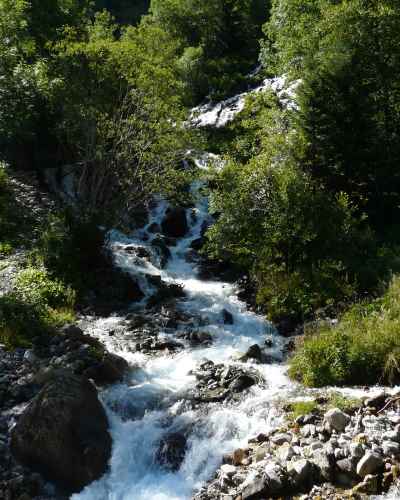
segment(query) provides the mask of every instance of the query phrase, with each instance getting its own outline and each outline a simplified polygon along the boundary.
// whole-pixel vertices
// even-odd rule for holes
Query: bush
[[[9,294],[4,296],[0,297],[0,342],[5,344],[6,348],[12,349],[18,347],[31,347],[33,338],[49,334],[49,325],[46,319],[46,309],[37,305],[25,302],[16,294]]]
[[[317,387],[328,385],[360,385],[381,383],[388,384],[394,384],[400,382],[400,277],[395,277],[384,297],[371,303],[355,305],[345,314],[337,326],[320,329],[316,332],[306,335],[302,344],[296,351],[290,362],[289,374],[293,378],[300,381],[308,386]]]
[[[52,279],[48,274],[46,270],[32,267],[28,267],[19,273],[16,280],[16,285],[19,296],[27,303],[36,305],[40,307],[49,307],[53,309],[63,307],[73,307],[75,299],[75,293],[70,287],[65,285],[62,281],[56,279]]]
[[[56,281],[61,281],[70,285],[78,294],[88,289],[95,278],[96,270],[108,264],[104,249],[104,233],[94,221],[88,221],[77,220],[75,216],[67,211],[67,212],[53,216],[49,219],[47,227],[42,233],[35,250],[32,255],[32,261],[35,266],[45,267],[51,276],[55,277]]]

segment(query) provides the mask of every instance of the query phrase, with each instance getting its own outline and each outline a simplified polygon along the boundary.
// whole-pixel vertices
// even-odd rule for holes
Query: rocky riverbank
[[[399,408],[400,394],[390,395],[383,392],[364,400],[362,405],[345,412],[335,407],[322,414],[318,412],[299,416],[288,424],[271,432],[260,434],[249,440],[247,446],[225,456],[224,463],[217,472],[214,479],[195,496],[195,500],[212,500],[216,499],[235,500],[247,500],[271,498],[299,498],[306,500],[351,498],[355,499],[368,498],[386,492],[400,476],[400,415]]]
[[[1,449],[0,470],[0,500],[25,500],[33,498],[64,498],[64,491],[79,489],[106,471],[111,449],[111,441],[107,430],[108,424],[103,408],[98,400],[96,388],[122,380],[128,366],[125,360],[109,352],[94,338],[84,334],[79,328],[73,325],[68,325],[51,337],[38,339],[31,350],[18,349],[10,353],[0,347],[0,445]],[[89,453],[90,443],[96,441],[95,450],[104,442],[103,452],[99,451]],[[58,489],[45,483],[45,479],[58,483]],[[91,458],[88,465],[81,462],[88,453]],[[19,464],[25,464],[31,468],[25,468]]]

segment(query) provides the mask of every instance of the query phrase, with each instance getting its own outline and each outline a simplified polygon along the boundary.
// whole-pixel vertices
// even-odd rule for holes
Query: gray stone
[[[400,425],[396,425],[394,429],[391,431],[384,433],[382,437],[385,440],[399,442],[400,444]]]
[[[324,416],[324,420],[329,426],[333,430],[339,432],[343,432],[346,427],[350,421],[350,417],[338,408],[333,408],[327,412]]]
[[[266,485],[265,478],[260,476],[256,476],[249,481],[243,484],[241,490],[241,494],[242,500],[253,500],[259,498],[263,494],[264,494],[266,489]]]
[[[343,458],[345,459],[337,460],[336,464],[339,470],[345,473],[352,475],[354,475],[356,471],[356,466],[355,461],[348,458]]]
[[[322,450],[316,450],[313,456],[312,461],[320,472],[320,476],[326,481],[331,481],[333,475],[334,465],[334,461],[332,457]]]
[[[278,457],[280,461],[285,462],[289,461],[295,454],[294,450],[291,446],[286,443],[280,447],[276,452],[276,456]]]
[[[292,441],[292,437],[290,434],[286,433],[280,433],[274,435],[270,438],[271,442],[279,446],[284,444],[285,443],[289,443]]]
[[[350,455],[353,458],[362,458],[364,454],[365,451],[363,445],[360,443],[351,443],[349,447]]]
[[[362,459],[358,462],[357,467],[357,473],[360,477],[364,477],[370,474],[374,474],[380,471],[384,467],[384,463],[381,457],[377,454],[373,452],[367,452]]]
[[[111,452],[111,438],[108,431],[108,421],[103,407],[98,399],[96,388],[85,378],[75,376],[67,372],[60,372],[44,387],[23,412],[12,432],[11,439],[11,448],[14,456],[22,463],[37,470],[50,480],[59,482],[71,491],[78,491],[103,475],[106,471]]]
[[[284,489],[285,485],[285,478],[282,469],[278,465],[273,463],[268,463],[265,468],[265,480],[267,484],[267,487],[269,494],[275,495],[279,493]]]
[[[38,362],[38,358],[32,349],[30,349],[25,351],[23,359],[24,359],[24,361],[32,365],[36,364]]]
[[[287,468],[288,473],[294,483],[295,484],[300,487],[305,484],[309,483],[312,478],[313,468],[313,464],[309,460],[305,459],[299,459],[288,463]]]
[[[382,444],[383,453],[389,456],[394,455],[398,455],[400,452],[400,444],[396,442],[392,441],[384,441]]]

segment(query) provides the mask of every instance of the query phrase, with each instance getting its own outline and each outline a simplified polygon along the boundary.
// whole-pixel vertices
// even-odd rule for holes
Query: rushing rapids
[[[154,291],[146,278],[158,275],[164,282],[182,285],[185,295],[175,306],[188,317],[191,325],[209,333],[212,340],[210,344],[192,348],[189,344],[178,354],[169,353],[149,358],[139,352],[132,352],[130,342],[109,334],[123,325],[123,319],[118,317],[97,321],[90,332],[101,339],[109,349],[125,357],[133,367],[127,383],[115,385],[102,395],[110,419],[114,446],[110,472],[98,482],[91,485],[73,499],[86,500],[113,499],[117,500],[180,499],[190,498],[194,491],[211,476],[221,461],[223,454],[242,444],[250,437],[279,423],[272,401],[293,388],[284,373],[286,368],[280,363],[282,343],[270,324],[247,308],[237,297],[235,287],[229,283],[215,280],[203,280],[198,277],[198,262],[191,257],[191,244],[201,236],[202,229],[209,218],[207,199],[199,195],[199,183],[191,186],[198,198],[196,206],[185,211],[189,226],[188,233],[170,248],[171,255],[165,268],[161,269],[158,255],[151,243],[156,236],[151,231],[156,224],[159,228],[169,204],[161,200],[152,211],[150,219],[146,227],[128,236],[115,231],[110,234],[110,245],[113,250],[117,264],[137,276],[147,296],[139,307],[139,311]],[[192,373],[204,358],[218,364],[247,366],[260,374],[261,384],[252,386],[238,401],[193,405],[191,399],[196,380]],[[183,461],[176,470],[171,470],[156,461],[157,451],[163,438],[172,434],[185,434],[186,444]],[[267,365],[233,361],[236,354],[243,352],[256,343],[270,346],[262,350],[272,360]],[[164,337],[182,342],[182,332],[186,326],[181,324],[173,330],[165,328]],[[145,249],[143,258],[125,251],[127,247]],[[224,312],[232,319],[224,323]]]
[[[162,228],[172,207],[162,198],[155,202],[145,225],[127,234],[114,230],[109,233],[109,245],[117,265],[131,274],[140,285],[144,298],[132,308],[131,315],[141,331],[148,331],[148,338],[135,337],[131,332],[131,319],[116,316],[105,319],[90,319],[82,324],[86,331],[100,340],[111,351],[125,358],[131,367],[124,383],[113,385],[102,393],[102,400],[110,421],[113,446],[110,468],[106,475],[72,498],[78,500],[188,500],[210,479],[221,464],[224,454],[246,445],[250,438],[278,427],[282,423],[281,402],[313,395],[287,378],[283,355],[286,342],[264,318],[251,311],[238,297],[238,289],[231,283],[202,272],[202,261],[195,249],[210,221],[207,198],[202,194],[202,181],[195,181],[190,188],[196,204],[177,213],[184,222],[179,237],[166,237]],[[193,111],[192,122],[198,126],[222,126],[232,119],[244,106],[245,93],[213,106],[209,105]],[[258,92],[268,87],[275,90],[286,106],[294,106],[293,97],[297,83],[286,89],[284,79],[273,79],[250,92]],[[179,292],[161,308],[162,321],[152,325],[153,304],[161,285]],[[196,164],[200,171],[208,168],[208,162],[219,163],[215,155],[205,154],[197,157]],[[242,356],[254,345],[259,356]],[[360,396],[365,391],[348,389],[344,394]],[[236,392],[233,384],[250,380]],[[394,488],[387,498],[398,498],[398,489]]]

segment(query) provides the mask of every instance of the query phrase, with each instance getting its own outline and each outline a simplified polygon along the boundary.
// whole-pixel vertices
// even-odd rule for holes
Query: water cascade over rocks
[[[131,366],[130,374],[123,383],[115,384],[101,394],[110,421],[113,447],[109,473],[74,496],[74,500],[176,500],[189,499],[201,485],[210,478],[221,463],[224,454],[244,444],[251,437],[276,425],[281,420],[272,402],[286,392],[296,390],[285,375],[285,368],[281,363],[284,340],[277,336],[274,328],[262,317],[250,311],[237,296],[238,290],[230,283],[216,278],[202,279],[198,276],[213,275],[203,270],[203,263],[196,250],[200,247],[204,230],[211,222],[208,210],[208,200],[201,195],[202,181],[195,181],[190,189],[196,200],[195,207],[185,209],[172,207],[161,198],[155,203],[146,225],[127,235],[114,230],[109,233],[109,244],[117,265],[136,277],[145,296],[127,317],[117,317],[87,322],[86,332],[99,338],[109,350],[124,357]],[[206,169],[209,162],[217,159],[214,155],[202,154],[195,160],[199,169]]]
[[[177,208],[160,199],[155,202],[145,225],[126,235],[113,229],[109,235],[109,246],[113,253],[116,264],[135,277],[145,297],[126,316],[83,320],[81,327],[105,344],[109,351],[123,357],[130,365],[129,375],[123,381],[103,390],[101,397],[109,419],[113,445],[109,471],[101,478],[73,496],[73,500],[182,500],[192,498],[220,467],[226,454],[245,448],[253,437],[263,442],[263,436],[283,423],[278,403],[301,395],[301,388],[287,379],[281,355],[288,340],[278,336],[274,328],[262,317],[249,310],[238,297],[239,290],[229,282],[212,276],[212,272],[204,272],[204,263],[196,250],[200,247],[204,229],[210,222],[207,199],[201,193],[202,181],[197,181],[190,187],[197,203],[191,208]],[[229,119],[240,110],[244,95],[213,108],[209,106],[196,112],[197,125],[220,126],[222,117]],[[216,161],[215,156],[205,154],[195,160],[199,169],[206,169],[209,161]],[[230,478],[235,474],[235,465],[224,463],[221,477]],[[257,492],[257,483],[248,478],[248,490]],[[283,83],[279,81],[274,84],[282,93]],[[257,498],[252,493],[244,498]]]
[[[112,386],[101,394],[111,423],[113,450],[109,473],[76,496],[74,500],[124,499],[128,500],[187,499],[218,469],[224,454],[243,444],[250,437],[275,425],[280,419],[271,402],[285,391],[295,390],[284,374],[284,366],[280,363],[283,343],[270,324],[247,308],[237,297],[237,291],[232,284],[219,280],[202,280],[198,276],[202,261],[193,251],[193,243],[201,238],[202,229],[209,220],[207,199],[198,194],[201,186],[198,181],[191,188],[197,199],[195,207],[185,209],[185,219],[179,214],[180,222],[187,220],[187,227],[178,228],[171,224],[170,214],[176,211],[160,199],[151,212],[147,225],[128,236],[116,231],[111,231],[109,243],[118,265],[136,276],[146,296],[128,317],[112,317],[89,324],[89,333],[99,338],[109,350],[124,357],[132,368],[126,382]],[[185,236],[178,238],[171,237],[180,230]],[[166,249],[160,251],[160,240],[166,243]],[[269,364],[260,364],[261,356],[268,360]]]

